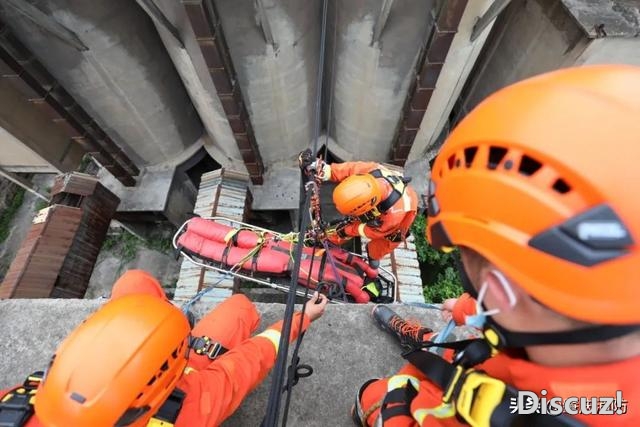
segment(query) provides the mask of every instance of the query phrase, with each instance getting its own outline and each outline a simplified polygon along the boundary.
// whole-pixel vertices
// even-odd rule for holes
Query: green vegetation
[[[36,213],[45,208],[49,206],[49,203],[46,201],[42,199],[38,198],[38,199],[35,204],[34,208]]]
[[[0,212],[0,243],[4,242],[10,234],[11,228],[11,223],[17,212],[21,206],[24,200],[25,191],[23,188],[19,188],[16,192],[13,198],[7,207],[7,208]]]
[[[87,170],[92,161],[91,155],[89,154],[85,154],[81,160],[81,161],[77,169],[78,172],[85,173]]]
[[[123,229],[122,232],[108,236],[103,243],[102,250],[110,252],[119,255],[121,262],[121,266],[131,261],[135,258],[139,248],[143,247],[163,253],[170,254],[172,247],[170,238],[155,237],[148,240],[143,240]]]
[[[445,253],[437,250],[430,246],[425,237],[425,230],[426,220],[424,216],[418,216],[412,226],[411,231],[415,238],[416,249],[419,261],[420,261],[423,280],[425,284],[423,288],[425,300],[432,303],[440,303],[449,298],[458,297],[464,292],[458,275],[455,260],[458,255],[458,250],[449,253]]]
[[[48,207],[50,203],[49,201],[46,201],[40,198],[39,197],[35,204],[35,211],[38,212],[42,209]],[[47,186],[44,190],[45,195],[46,194],[50,194],[51,192],[51,187]]]

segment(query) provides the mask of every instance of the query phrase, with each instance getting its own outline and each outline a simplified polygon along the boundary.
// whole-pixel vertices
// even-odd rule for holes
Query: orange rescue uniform
[[[373,227],[361,222],[352,222],[344,228],[344,232],[347,236],[354,237],[360,236],[370,239],[367,249],[368,254],[371,259],[377,260],[392,252],[400,244],[401,240],[393,241],[389,240],[398,230],[402,237],[406,236],[417,214],[418,198],[416,192],[407,184],[404,194],[393,206],[379,217],[381,225]],[[380,164],[373,162],[347,162],[343,163],[334,163],[330,165],[331,171],[330,182],[340,182],[353,175],[360,174],[365,174],[381,168]],[[376,178],[382,189],[382,200],[386,199],[393,192],[393,187],[383,178]],[[330,236],[331,241],[336,244],[341,244],[348,240]]]
[[[521,390],[532,391],[540,396],[543,389],[547,391],[546,398],[560,397],[564,400],[570,397],[616,397],[616,391],[622,391],[624,415],[613,415],[578,414],[573,417],[590,426],[640,426],[640,385],[638,381],[640,370],[640,357],[605,364],[563,367],[543,366],[529,361],[515,355],[500,353],[474,368]],[[410,408],[411,416],[402,415],[391,418],[385,422],[384,427],[443,427],[468,425],[457,420],[455,416],[447,418],[437,418],[433,416],[420,416],[420,410],[434,408],[442,403],[443,391],[427,379],[424,374],[408,362],[395,376],[377,380],[369,384],[363,391],[360,401],[363,412],[367,415],[367,425],[372,427],[380,412],[379,405],[387,393],[397,387],[406,386],[407,380],[419,383],[418,393],[411,403]],[[463,324],[465,315],[475,314],[475,300],[465,293],[458,300],[453,310],[453,317],[458,325]],[[451,362],[454,353],[448,349],[444,354],[444,358]]]
[[[277,322],[258,335],[251,337],[259,325],[260,316],[255,307],[247,297],[241,294],[235,294],[220,304],[197,323],[192,331],[193,337],[206,336],[219,343],[229,351],[211,361],[206,355],[199,355],[192,351],[189,354],[188,365],[176,386],[187,394],[174,427],[189,427],[194,426],[207,427],[218,426],[236,410],[244,399],[267,375],[274,365],[277,357],[277,348],[283,321]],[[165,298],[164,290],[156,283],[145,279],[132,281],[118,281],[113,287],[112,298],[133,293],[148,293]],[[298,337],[301,313],[294,313],[290,341],[294,341]],[[26,427],[39,427],[43,425],[33,415],[27,423]],[[307,330],[311,319],[305,314],[303,318],[302,331]],[[4,396],[9,390],[0,391],[0,396]]]

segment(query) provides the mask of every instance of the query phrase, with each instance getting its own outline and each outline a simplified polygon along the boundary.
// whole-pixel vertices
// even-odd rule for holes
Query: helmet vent
[[[475,147],[468,147],[464,149],[465,165],[468,169],[471,165],[475,157],[478,150],[478,147],[473,146]]]
[[[527,155],[523,155],[521,161],[518,171],[522,174],[526,176],[531,176],[541,168],[542,164],[536,160],[532,158]]]
[[[448,167],[450,170],[454,168],[455,162],[455,154],[452,154],[448,159]]]
[[[506,148],[494,146],[491,146],[489,151],[488,162],[488,168],[492,170],[496,169],[497,167],[506,155],[508,151]]]
[[[565,194],[569,192],[571,188],[566,182],[566,181],[561,178],[558,178],[554,183],[552,187],[555,191],[561,194]]]

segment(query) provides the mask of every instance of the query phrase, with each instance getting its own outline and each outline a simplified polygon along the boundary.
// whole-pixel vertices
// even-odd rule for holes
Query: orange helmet
[[[559,70],[522,81],[493,94],[474,109],[449,136],[435,162],[431,173],[427,238],[435,247],[466,246],[480,253],[510,277],[533,297],[548,307],[569,317],[592,323],[625,325],[640,323],[637,296],[640,279],[640,199],[632,191],[640,182],[640,68],[629,66],[599,65]]]
[[[187,363],[188,340],[190,329],[187,319],[179,309],[167,301],[151,295],[139,294],[122,296],[108,302],[73,331],[61,345],[52,360],[37,395],[35,410],[40,421],[47,426],[145,426],[173,390]]]
[[[369,174],[360,174],[350,176],[338,184],[333,193],[333,200],[337,210],[343,215],[348,216],[359,216],[368,212],[378,205],[381,201],[382,195],[382,190],[379,185],[376,178]]]

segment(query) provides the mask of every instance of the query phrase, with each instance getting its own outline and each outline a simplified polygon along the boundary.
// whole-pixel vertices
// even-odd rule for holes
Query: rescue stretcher
[[[291,277],[298,236],[295,232],[284,234],[223,217],[200,217],[196,216],[185,222],[175,233],[172,243],[174,248],[190,262],[200,267],[222,273],[288,293],[290,288]],[[310,240],[304,244],[296,291],[297,295],[310,297],[313,292],[306,292],[305,287],[324,293],[332,303],[396,303],[397,289],[397,280],[391,272],[384,268],[373,269],[362,256],[328,244],[314,246]]]

